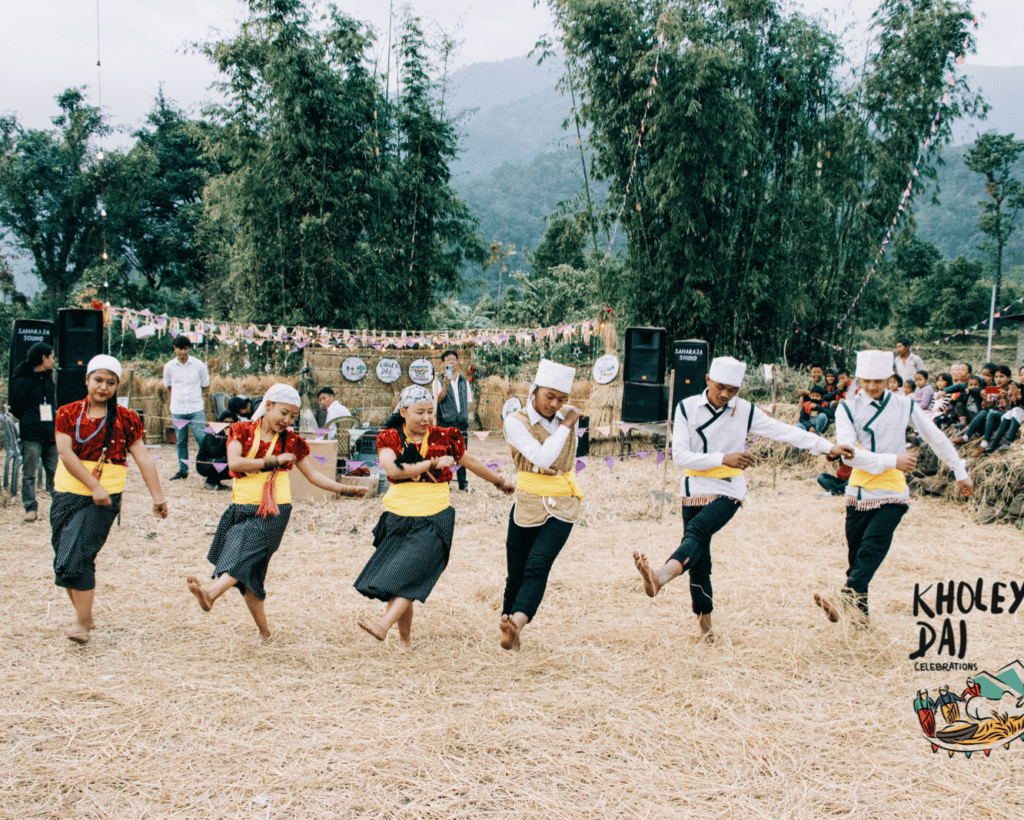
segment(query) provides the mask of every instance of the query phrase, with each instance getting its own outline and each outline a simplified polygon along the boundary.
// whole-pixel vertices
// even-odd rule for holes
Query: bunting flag
[[[489,431],[474,431],[474,435],[481,441],[483,441],[487,439],[489,435]]]
[[[628,434],[630,430],[632,430],[636,425],[629,423],[621,423],[621,422],[617,424],[623,434]]]
[[[351,472],[359,467],[366,466],[364,462],[360,460],[345,459],[345,467],[348,472]],[[379,467],[379,461],[378,464]]]
[[[577,429],[577,435],[578,437],[582,437],[587,432],[588,428],[582,427]]]
[[[321,436],[327,436],[332,430],[328,428],[314,427],[314,432]]]
[[[172,419],[172,424],[177,430],[181,430],[189,424],[189,420],[185,419]]]
[[[610,472],[613,472],[615,463],[615,457],[606,457],[603,459]]]
[[[325,455],[313,454],[313,458],[321,465],[323,465],[327,463],[330,457]]]
[[[598,426],[594,428],[599,434],[603,436],[607,436],[610,434],[611,428],[610,426]]]
[[[642,460],[645,460],[648,456],[648,451],[644,450],[643,451],[639,451],[636,453],[636,457]]]
[[[576,459],[575,464],[575,472],[578,473],[585,469],[587,465],[585,461],[581,459]]]
[[[215,434],[220,432],[230,426],[229,423],[223,422],[212,422],[205,428],[205,432],[208,433]]]
[[[659,466],[665,461],[665,453],[662,451],[658,451],[656,459],[656,465]]]
[[[212,465],[216,470],[221,471],[226,470],[228,466],[226,462],[213,462]]]
[[[986,318],[976,323],[972,326],[946,336],[939,340],[933,342],[936,346],[959,336],[969,336],[971,332],[987,326],[990,318]],[[1012,308],[1014,304],[1019,304],[1024,303],[1024,297],[1015,300],[1001,309],[994,312],[991,318],[994,320],[1002,318],[1005,313]],[[1015,316],[1020,314],[1009,314]]]

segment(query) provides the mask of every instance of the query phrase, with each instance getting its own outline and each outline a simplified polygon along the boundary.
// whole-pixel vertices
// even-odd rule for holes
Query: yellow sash
[[[907,489],[906,479],[903,472],[894,468],[889,468],[878,474],[873,474],[858,468],[853,468],[849,482],[849,486],[860,487],[866,490],[887,490],[903,494]]]
[[[262,472],[246,473],[242,478],[235,478],[233,483],[232,502],[241,505],[258,505],[262,503],[264,486],[273,474],[266,475]],[[290,484],[287,470],[283,469],[276,473],[274,490],[276,501],[279,504],[291,504]],[[256,429],[252,447],[245,457],[250,459],[255,457],[261,443],[260,428]],[[276,433],[269,443],[267,453],[272,453],[278,438]]]
[[[386,510],[400,516],[413,517],[421,517],[434,515],[450,507],[449,494],[449,486],[447,482],[438,483],[424,482],[403,482],[392,485],[382,500],[383,505]]]
[[[122,493],[125,486],[127,474],[126,465],[117,465],[105,462],[99,480],[101,485],[109,494]],[[61,460],[54,477],[54,487],[55,491],[91,496],[93,492],[69,472]],[[90,472],[94,471],[98,461],[82,461],[83,466]]]
[[[743,470],[736,468],[728,467],[723,465],[705,470],[685,470],[685,475],[689,477],[706,477],[720,479],[729,478],[743,475]]]
[[[551,476],[520,470],[517,477],[517,488],[532,494],[545,497],[560,497],[571,496],[581,499],[585,498],[574,473],[568,472],[561,475]]]

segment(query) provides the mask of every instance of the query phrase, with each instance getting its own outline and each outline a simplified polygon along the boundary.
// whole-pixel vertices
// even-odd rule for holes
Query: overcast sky
[[[187,53],[188,42],[234,31],[245,7],[241,0],[98,0],[100,55],[102,59],[102,104],[114,123],[132,129],[144,118],[162,81],[167,96],[196,113],[216,73],[200,55]],[[0,112],[15,113],[27,127],[46,128],[54,111],[53,97],[66,87],[88,85],[91,100],[96,102],[97,3],[92,0],[33,0],[23,3],[7,3],[3,15],[4,45],[0,53],[0,67],[6,80],[0,88]],[[439,27],[463,41],[455,66],[526,55],[539,35],[552,30],[546,3],[534,9],[532,0],[417,0],[411,8],[431,26]],[[1019,38],[1024,28],[1023,0],[979,0],[973,5],[981,17],[978,54],[967,60],[975,65],[1021,65]],[[828,9],[836,27],[863,26],[876,4],[867,0],[809,0],[801,5],[810,14]],[[390,5],[386,0],[337,0],[340,9],[379,28],[385,41]],[[402,5],[395,3],[396,16]]]

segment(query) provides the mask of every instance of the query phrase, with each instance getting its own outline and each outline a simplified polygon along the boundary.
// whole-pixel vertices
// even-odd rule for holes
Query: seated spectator
[[[818,474],[817,479],[818,484],[829,494],[833,496],[840,496],[844,495],[850,477],[852,473],[852,468],[842,463],[838,457],[826,456],[826,460],[830,462],[836,461],[837,462],[835,475],[824,471]]]
[[[824,379],[825,383],[825,391],[823,395],[823,400],[831,406],[834,406],[837,402],[837,396],[839,391],[838,384],[838,371],[831,368],[825,371]]]
[[[833,418],[832,411],[824,400],[824,387],[811,387],[806,401],[802,403],[800,415],[797,426],[809,431],[813,428],[818,435],[823,435]]]
[[[928,381],[928,372],[920,369],[914,376],[915,388],[913,394],[913,401],[923,410],[928,410],[934,393],[934,389]]]
[[[971,422],[963,436],[953,439],[953,444],[962,444],[980,434],[984,435],[981,442],[972,455],[979,455],[986,450],[1001,421],[1003,414],[1019,402],[1020,393],[1011,379],[1011,372],[1008,367],[1001,365],[995,367],[993,386],[984,388],[981,409]]]
[[[902,391],[905,395],[913,397],[916,389],[916,383],[912,380],[908,380],[903,382]]]
[[[897,374],[891,375],[888,380],[888,390],[892,393],[897,393],[902,391],[903,385],[903,378]]]
[[[332,424],[337,418],[353,416],[351,411],[337,400],[333,389],[328,386],[324,386],[318,392],[318,400],[320,407],[326,411],[326,415],[323,427],[329,430],[327,436],[328,440],[332,440],[336,438],[337,430],[336,426]]]
[[[224,421],[226,416],[229,416],[232,423],[242,420],[249,420],[251,416],[252,412],[250,399],[247,396],[239,394],[229,399],[227,406],[227,413],[222,413],[220,421]]]
[[[810,390],[816,387],[820,388],[824,388],[824,369],[820,364],[815,364],[810,367],[811,382],[807,389],[798,389],[797,393],[800,398],[808,398]]]
[[[196,472],[205,478],[203,489],[209,490],[226,491],[230,489],[224,482],[230,478],[227,463],[227,447],[228,428],[217,431],[208,430],[201,443],[196,458]],[[221,415],[219,421],[230,424],[239,421],[240,417],[232,412],[232,402],[236,410],[248,406],[248,398],[243,405],[235,401],[240,397],[234,397],[229,400],[228,407]]]
[[[982,366],[981,375],[983,382],[983,387],[992,387],[995,383],[994,378],[998,367],[996,364],[989,362]]]
[[[1012,405],[1002,415],[999,425],[992,436],[985,435],[988,440],[987,446],[980,446],[973,455],[991,454],[1001,446],[1008,446],[1015,440],[1024,418],[1024,404],[1020,385],[1011,381],[1007,383]]]

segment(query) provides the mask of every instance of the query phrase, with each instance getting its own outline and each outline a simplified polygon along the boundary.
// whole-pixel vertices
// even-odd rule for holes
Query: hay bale
[[[492,375],[485,378],[478,386],[474,392],[477,403],[477,413],[482,430],[498,430],[502,428],[501,411],[504,404],[512,394],[512,388],[508,380],[500,376]]]

